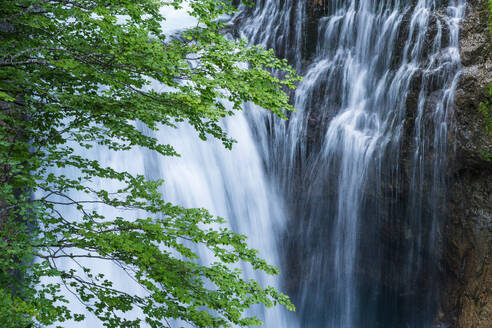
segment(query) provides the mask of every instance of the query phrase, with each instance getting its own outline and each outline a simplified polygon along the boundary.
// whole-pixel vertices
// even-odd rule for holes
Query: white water
[[[443,169],[445,162],[447,127],[452,117],[453,92],[459,75],[458,23],[463,14],[463,1],[451,1],[447,9],[441,10],[436,1],[418,0],[412,5],[404,1],[350,0],[325,2],[326,15],[318,22],[315,54],[308,59],[303,57],[306,22],[306,3],[302,1],[259,0],[254,10],[241,16],[240,33],[254,42],[277,50],[278,54],[287,57],[305,77],[294,95],[296,111],[287,123],[273,118],[251,105],[246,105],[247,112],[225,122],[228,130],[238,142],[231,152],[215,141],[201,142],[189,126],[183,125],[177,130],[165,129],[156,134],[161,141],[175,145],[182,158],[164,159],[143,150],[117,154],[99,148],[89,155],[100,159],[102,164],[164,180],[163,194],[165,199],[189,207],[205,207],[212,213],[229,219],[231,229],[249,236],[249,245],[261,251],[261,255],[287,272],[297,265],[300,269],[294,276],[295,286],[290,286],[299,310],[294,318],[282,310],[253,310],[267,322],[265,327],[319,327],[334,328],[395,327],[390,319],[385,323],[384,313],[394,308],[381,306],[386,302],[378,278],[368,290],[359,273],[368,253],[376,272],[383,274],[384,247],[377,240],[367,241],[388,220],[405,221],[410,235],[417,235],[403,250],[404,264],[398,273],[400,280],[413,282],[426,265],[417,254],[422,247],[436,247],[435,236],[438,232],[444,184]],[[380,218],[380,211],[389,205],[381,200],[369,205],[368,195],[377,194],[387,184],[392,184],[396,190],[401,182],[400,152],[407,115],[406,100],[411,90],[411,83],[418,73],[421,77],[417,100],[418,105],[411,139],[410,192],[404,204],[407,208],[405,218],[390,217]],[[121,286],[135,286],[135,292],[142,292],[115,266],[104,263],[93,265]],[[426,309],[429,313],[414,313],[414,318],[407,319],[407,327],[423,328],[430,326],[433,309]],[[175,13],[169,13],[170,31],[195,24],[193,20]],[[406,41],[399,46],[395,43],[404,23],[408,28]],[[247,270],[247,275],[265,282],[265,277]],[[433,290],[429,290],[424,307],[434,300]],[[78,326],[99,326],[93,318]],[[431,104],[426,101],[432,92],[439,100]],[[435,160],[426,157],[429,150],[438,152]],[[431,177],[431,191],[425,191],[425,180]],[[278,238],[285,235],[291,244],[284,245]],[[311,145],[310,137],[318,140],[318,148]],[[207,262],[209,254],[202,253],[202,259]],[[314,133],[312,119],[319,125]],[[74,302],[74,310],[84,309]],[[436,27],[431,27],[431,19],[437,21]],[[431,126],[424,125],[430,115]],[[398,299],[395,306],[408,301]],[[110,216],[108,209],[98,208]],[[431,214],[422,214],[425,207]]]
[[[305,78],[295,93],[294,103],[297,110],[286,124],[274,118],[257,115],[252,119],[260,140],[271,140],[261,147],[270,165],[269,172],[277,176],[280,190],[284,190],[289,203],[293,203],[293,222],[289,225],[291,249],[284,254],[289,259],[285,271],[295,267],[297,285],[291,288],[301,319],[300,327],[318,327],[341,328],[388,326],[425,327],[431,324],[436,305],[436,267],[439,260],[438,234],[445,197],[445,171],[447,144],[447,127],[452,121],[452,101],[459,76],[458,25],[464,13],[464,1],[449,1],[448,8],[438,1],[361,0],[320,1],[320,10],[324,12],[317,25],[317,39],[314,51],[305,48],[298,40],[311,38],[305,33],[309,20],[303,5],[305,1],[259,1],[254,11],[238,19],[243,36],[267,47],[272,47],[303,70]],[[394,224],[407,231],[398,244],[387,246],[380,240],[382,232]],[[402,290],[388,293],[382,284],[384,275],[389,269]],[[403,142],[410,150],[407,168],[401,168]],[[407,99],[411,96],[417,99],[416,114],[407,112]],[[415,119],[410,141],[404,134],[405,126]],[[388,255],[394,257],[393,267],[387,268]],[[422,284],[419,277],[427,274],[430,281]],[[410,181],[405,182],[404,169],[411,173]],[[423,250],[432,254],[425,259],[421,255]],[[391,190],[391,196],[385,196],[385,190]],[[293,182],[292,176],[301,177]]]
[[[88,152],[84,148],[76,151],[89,158],[98,160],[103,168],[108,166],[121,171],[144,175],[150,179],[164,179],[164,184],[161,191],[164,199],[175,204],[190,208],[205,208],[213,215],[225,218],[229,222],[226,226],[236,232],[248,236],[248,246],[260,251],[259,255],[271,264],[280,265],[276,238],[283,228],[285,217],[282,201],[270,186],[269,180],[265,175],[263,162],[260,157],[243,112],[239,112],[234,117],[226,119],[223,124],[229,136],[238,141],[231,150],[225,149],[221,142],[215,140],[201,141],[193,128],[186,124],[181,124],[178,129],[163,128],[155,135],[160,142],[173,145],[181,157],[163,157],[144,149],[137,148],[130,151],[114,152],[102,147],[96,146]],[[80,269],[79,264],[91,267],[94,274],[101,273],[114,283],[114,287],[136,295],[142,295],[146,292],[139,286],[118,266],[107,261],[81,259],[78,263],[68,259],[56,259],[56,266],[66,269]],[[187,15],[186,7],[178,11],[166,7],[162,11],[167,20],[162,24],[167,34],[173,34],[181,29],[195,25],[197,20]],[[88,317],[82,322],[65,322],[63,327],[102,327],[100,321],[93,315],[73,296],[68,287],[65,292],[70,302],[70,309],[76,313],[83,313]],[[284,313],[285,309],[278,307],[266,311],[263,307],[258,306],[250,310],[249,315],[254,315],[268,323],[268,327],[289,327]],[[131,220],[142,213],[130,211],[118,211],[103,205],[94,205],[85,207],[86,211],[94,210],[110,219],[116,216],[121,216]],[[241,266],[246,278],[254,278],[264,286],[270,285],[279,288],[279,280],[252,270],[249,265]],[[116,191],[121,185],[112,181],[96,180],[91,183],[96,190],[100,186],[109,191]],[[69,206],[60,206],[59,209],[65,218],[76,219],[81,215]],[[205,264],[214,261],[210,253],[203,249],[197,249],[201,262]],[[68,196],[74,199],[87,199],[83,193],[72,192]],[[130,318],[138,318],[141,314],[138,310],[121,315]],[[76,178],[79,172],[66,170],[62,172],[69,178]],[[138,127],[147,134],[153,133],[140,123]],[[189,326],[182,322],[174,322],[175,325]],[[153,83],[152,88],[159,89],[161,85]],[[62,200],[51,196],[51,201]],[[71,250],[76,255],[78,250]],[[37,197],[44,196],[40,192]]]

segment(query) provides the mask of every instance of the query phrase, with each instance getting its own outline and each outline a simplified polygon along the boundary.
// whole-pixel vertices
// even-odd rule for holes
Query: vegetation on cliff
[[[233,41],[220,34],[222,24],[218,18],[235,10],[228,1],[189,0],[190,14],[197,19],[198,25],[174,37],[166,36],[162,30],[162,6],[181,8],[183,0],[20,0],[2,2],[0,6],[0,98],[2,105],[0,116],[0,201],[0,322],[2,327],[38,327],[68,320],[84,321],[85,313],[73,313],[65,295],[72,293],[106,327],[140,327],[144,321],[152,327],[168,327],[170,319],[179,319],[198,327],[229,327],[233,325],[247,326],[259,324],[259,319],[243,314],[251,305],[261,303],[270,306],[279,303],[294,309],[287,297],[271,287],[261,287],[257,281],[244,279],[240,271],[228,265],[241,261],[269,274],[277,274],[277,269],[258,257],[257,252],[247,247],[244,237],[217,226],[224,220],[211,216],[205,209],[188,209],[167,202],[158,191],[163,181],[151,181],[142,176],[105,167],[87,154],[92,147],[106,147],[108,152],[144,147],[163,156],[179,156],[171,145],[164,144],[137,128],[137,121],[154,131],[163,126],[175,127],[183,120],[193,126],[201,139],[219,138],[229,149],[233,143],[220,126],[220,120],[240,109],[243,102],[251,101],[284,117],[284,110],[292,109],[283,90],[292,86],[298,78],[285,62],[274,57],[272,52],[238,41]],[[119,290],[87,260],[114,262],[146,292],[138,296],[131,290]],[[199,264],[195,245],[200,245],[213,253],[217,261],[210,264]],[[115,216],[107,216],[94,209],[94,205],[112,208]],[[72,260],[76,269],[68,269],[57,264],[60,259]],[[139,318],[126,318],[121,314],[138,308]],[[285,71],[281,80],[268,72],[273,69]],[[131,220],[126,219],[127,209],[139,216]],[[162,88],[150,88],[151,82],[161,84]],[[113,191],[110,181],[116,181],[119,187]]]
[[[486,95],[487,100],[480,103],[479,106],[479,110],[485,118],[485,128],[488,133],[492,133],[492,84],[489,84],[484,88],[484,92]]]
[[[492,134],[492,84],[488,84],[484,89],[484,98],[487,99],[479,104],[479,112],[484,116],[485,122],[485,129],[487,133]],[[489,34],[489,38],[492,43],[492,0],[488,0],[488,12],[489,16],[488,20]],[[481,157],[489,162],[492,162],[492,154],[485,151],[481,151]]]

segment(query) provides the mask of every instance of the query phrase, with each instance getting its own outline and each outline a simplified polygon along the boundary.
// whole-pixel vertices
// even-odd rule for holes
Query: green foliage
[[[484,116],[485,120],[485,128],[488,133],[492,133],[492,84],[488,84],[485,89],[486,95],[486,100],[481,102],[479,105],[479,112]]]
[[[492,84],[490,84],[485,87],[485,96],[486,100],[481,102],[479,105],[479,112],[484,116],[485,120],[485,131],[490,134],[492,134]],[[490,37],[492,43],[492,0],[489,0],[487,4],[488,8],[488,22]],[[492,154],[484,150],[480,150],[479,154],[482,159],[488,162],[492,162]]]
[[[101,166],[98,161],[80,155],[74,148],[107,147],[108,151],[121,151],[141,146],[164,156],[179,156],[172,147],[142,133],[134,123],[141,122],[151,130],[185,121],[193,126],[201,139],[219,138],[228,149],[233,143],[219,125],[221,119],[240,109],[243,102],[251,101],[283,117],[285,110],[291,110],[285,91],[299,79],[285,61],[276,59],[272,52],[240,41],[229,40],[219,33],[222,25],[217,18],[235,11],[229,1],[190,0],[191,13],[200,24],[176,37],[166,36],[161,29],[162,16],[158,11],[163,5],[180,8],[183,0],[17,0],[0,3],[0,104],[0,300],[0,322],[2,327],[39,327],[69,320],[83,321],[85,315],[72,312],[65,296],[68,289],[107,327],[140,327],[145,320],[151,327],[167,327],[169,319],[180,319],[198,327],[215,327],[248,326],[260,324],[259,319],[243,314],[251,305],[261,303],[267,306],[282,304],[294,310],[288,298],[274,289],[243,278],[240,271],[230,265],[243,261],[268,274],[276,274],[278,270],[259,258],[256,251],[248,248],[244,237],[223,228],[214,228],[224,220],[211,216],[206,210],[184,208],[168,203],[158,191],[162,181],[150,181],[141,176]],[[101,262],[112,261],[147,291],[144,296],[118,289],[94,266],[88,267],[83,260],[89,258]],[[111,207],[119,214],[123,210],[138,210],[139,217],[134,220],[105,216],[93,209],[95,205]],[[198,264],[198,256],[190,245],[202,245],[215,255],[217,262],[207,265]],[[136,319],[126,319],[120,314],[139,308],[143,317]],[[56,263],[61,259],[71,260],[79,269],[65,269]],[[94,181],[117,181],[121,186],[117,191],[106,189],[109,184]],[[149,89],[150,81],[157,81],[165,87],[159,90]],[[271,70],[285,71],[281,79],[270,75]],[[71,179],[64,175],[63,170],[77,172]],[[232,109],[223,105],[224,99],[232,103]]]
[[[489,0],[488,2],[489,18],[489,28],[490,34],[492,37],[492,0]]]
[[[485,120],[485,130],[487,134],[492,134],[492,84],[488,84],[485,89],[486,100],[481,102],[479,105],[479,111],[483,116]],[[480,150],[480,157],[484,160],[488,162],[492,162],[492,154],[484,150]]]
[[[482,157],[480,158],[488,162],[491,162],[492,164],[492,154],[483,150],[480,150],[479,152],[479,156]]]

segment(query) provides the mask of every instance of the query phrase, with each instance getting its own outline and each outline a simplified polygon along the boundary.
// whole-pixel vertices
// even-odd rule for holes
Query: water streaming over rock
[[[278,55],[285,56],[303,73],[304,79],[293,96],[296,111],[287,123],[259,114],[252,118],[259,140],[270,140],[262,145],[270,173],[278,178],[278,189],[284,191],[291,217],[287,232],[283,268],[289,274],[285,283],[297,303],[301,327],[425,327],[431,325],[437,311],[438,296],[439,238],[445,195],[445,174],[448,128],[452,121],[452,105],[454,90],[459,77],[458,24],[465,10],[463,1],[401,1],[395,0],[287,1],[258,1],[254,10],[246,11],[235,19],[244,37],[277,50]]]
[[[234,117],[226,120],[224,126],[229,135],[237,141],[232,151],[225,149],[220,141],[212,140],[204,142],[199,139],[196,131],[190,125],[182,124],[178,129],[162,128],[155,136],[161,141],[174,145],[181,157],[165,158],[147,150],[137,148],[130,151],[112,152],[103,147],[95,147],[85,155],[115,169],[136,174],[143,174],[149,179],[165,179],[161,192],[165,200],[189,208],[205,208],[214,215],[228,219],[228,227],[234,231],[247,235],[250,247],[260,250],[260,255],[270,263],[279,266],[278,242],[277,238],[286,219],[282,200],[270,186],[269,180],[265,175],[262,162],[244,115],[240,113]],[[84,259],[76,261],[62,259],[55,261],[57,266],[69,269],[79,270],[79,264],[92,268],[98,273],[102,273],[112,281],[115,288],[137,295],[145,295],[146,291],[136,283],[117,265],[107,261]],[[261,318],[272,327],[288,327],[285,309],[278,307],[265,311],[264,307],[256,306],[248,313]],[[67,291],[67,296],[71,301],[71,310],[77,313],[84,313],[89,317],[82,323],[73,322],[65,323],[64,327],[99,327],[100,323],[94,316],[86,311],[83,305]],[[119,216],[130,220],[145,213],[125,210],[115,210],[108,206],[97,204],[85,207],[87,211],[94,210],[108,218]],[[241,267],[246,278],[254,278],[265,286],[271,285],[280,288],[279,283],[270,276],[254,272],[248,264]],[[91,183],[94,188],[103,187],[111,192],[123,187],[118,182],[93,179]],[[216,260],[206,248],[196,249],[203,264],[211,263]],[[68,207],[59,207],[64,216],[73,220],[79,217],[79,213]],[[73,191],[69,196],[74,199],[86,199],[87,195]],[[121,315],[131,318],[137,318],[141,313],[137,311]],[[190,327],[185,322],[174,322],[173,327]],[[67,176],[74,178],[79,174],[75,171],[64,171]],[[140,123],[139,128],[147,134],[153,133]]]
[[[248,246],[261,251],[259,255],[271,264],[279,266],[278,237],[282,231],[286,216],[282,200],[271,186],[270,180],[265,174],[264,166],[244,113],[241,112],[223,122],[223,127],[230,137],[237,141],[232,150],[227,150],[219,140],[202,141],[195,130],[188,124],[181,124],[177,129],[163,128],[156,134],[139,122],[134,123],[145,134],[154,136],[162,143],[172,145],[181,156],[174,158],[160,156],[153,152],[138,147],[128,151],[110,151],[105,147],[96,145],[88,151],[73,144],[75,151],[93,160],[98,160],[101,166],[143,175],[149,179],[163,179],[165,182],[161,190],[164,200],[189,208],[206,208],[211,214],[227,219],[229,228],[248,237]],[[76,270],[83,276],[80,265],[92,268],[95,273],[102,273],[113,283],[113,287],[135,295],[145,295],[146,291],[115,263],[90,259],[82,259],[76,262],[69,259],[55,259],[56,265],[63,268]],[[163,28],[169,34],[177,33],[184,28],[195,25],[197,20],[186,14],[186,3],[184,9],[178,11],[168,7],[163,8],[163,14],[171,23],[163,22]],[[288,327],[286,310],[279,306],[266,311],[264,307],[254,306],[249,313],[267,322],[270,327]],[[68,285],[65,293],[71,303],[69,308],[76,313],[84,313],[88,317],[82,322],[78,323],[73,321],[64,323],[64,327],[100,327],[101,323],[97,318],[86,310]],[[131,220],[146,213],[124,210],[117,210],[105,205],[96,204],[85,207],[86,211],[96,211],[109,219],[119,216]],[[280,289],[279,281],[263,273],[254,272],[249,264],[241,267],[247,279],[255,278],[263,286],[274,286]],[[112,193],[123,187],[120,183],[110,180],[94,179],[89,182],[94,189],[101,187]],[[194,248],[203,264],[209,264],[218,259],[212,257],[211,252],[204,248]],[[76,220],[80,218],[80,213],[71,207],[59,206],[59,210],[67,219]],[[71,178],[75,178],[80,174],[75,170],[57,170]],[[136,310],[121,315],[133,319],[140,317],[142,313]],[[73,199],[86,199],[87,195],[74,191],[68,195]],[[186,322],[170,321],[173,327],[191,327]],[[165,87],[153,81],[150,88],[159,89]],[[78,250],[70,250],[77,254]]]
[[[287,58],[305,78],[291,97],[297,110],[286,123],[248,104],[246,110],[224,124],[238,141],[231,153],[214,141],[200,142],[189,126],[158,132],[159,140],[176,145],[183,158],[166,160],[138,149],[131,153],[111,154],[102,149],[96,150],[92,156],[101,160],[103,164],[144,174],[150,178],[165,178],[163,194],[166,199],[185,206],[207,208],[214,214],[228,218],[232,229],[248,235],[251,246],[260,249],[262,256],[281,266],[284,272],[283,285],[291,294],[298,310],[293,316],[280,309],[265,311],[254,309],[269,328],[284,327],[298,328],[429,327],[436,316],[438,295],[439,233],[445,194],[445,172],[448,132],[452,119],[453,92],[459,75],[458,24],[464,10],[464,1],[334,0],[314,1],[292,0],[258,0],[252,9],[244,8],[233,20],[237,34],[265,47],[274,48],[278,55]],[[115,266],[99,267],[120,285],[129,284]],[[264,277],[247,270],[246,275],[265,281]]]

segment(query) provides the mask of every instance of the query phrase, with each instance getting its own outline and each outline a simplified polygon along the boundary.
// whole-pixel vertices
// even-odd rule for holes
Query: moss
[[[480,103],[478,109],[480,113],[484,116],[485,120],[485,128],[486,132],[492,134],[492,84],[488,84],[485,88],[485,100]]]
[[[480,158],[485,161],[488,162],[492,163],[492,153],[487,152],[483,150],[480,150],[479,153]]]
[[[479,112],[484,116],[485,120],[485,129],[487,133],[492,134],[492,84],[487,84],[484,89],[484,99],[479,105]],[[492,41],[492,0],[488,0],[487,4],[488,10],[487,9],[488,15],[488,24],[491,43]]]
[[[490,0],[488,1],[489,17],[489,21],[488,19],[489,25],[489,31],[492,37],[492,0]]]
[[[488,84],[484,89],[485,96],[485,100],[480,103],[478,109],[480,113],[484,116],[485,122],[485,129],[486,133],[492,135],[492,84]],[[488,162],[492,162],[492,153],[481,149],[479,154],[482,159]],[[492,4],[492,0],[491,1]]]

